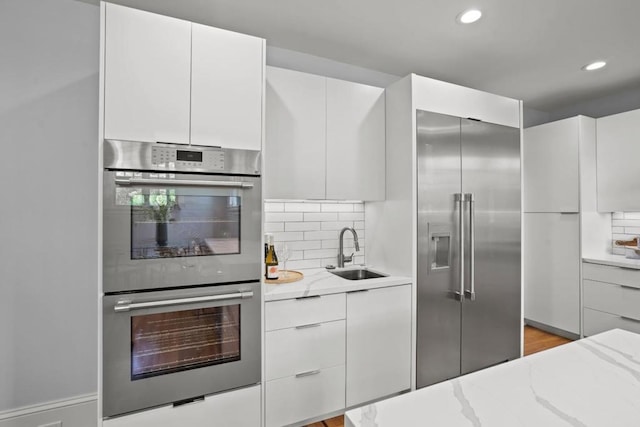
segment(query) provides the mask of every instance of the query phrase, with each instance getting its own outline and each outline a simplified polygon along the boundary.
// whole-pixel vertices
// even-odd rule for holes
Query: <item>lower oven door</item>
[[[260,327],[261,311],[259,282],[245,284],[104,296],[103,301],[103,415],[109,417],[156,406],[188,400],[214,393],[260,382],[261,371],[260,364],[261,350]]]

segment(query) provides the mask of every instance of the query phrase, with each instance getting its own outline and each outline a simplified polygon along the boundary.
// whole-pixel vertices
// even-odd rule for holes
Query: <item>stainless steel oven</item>
[[[244,150],[227,150],[214,147],[198,147],[106,140],[104,153],[103,208],[103,289],[105,293],[197,285],[217,284],[259,280],[261,275],[261,201],[260,152]]]
[[[260,282],[234,285],[223,285],[154,292],[139,292],[127,294],[106,295],[103,300],[103,413],[106,418],[159,405],[189,403],[210,394],[260,382]]]
[[[103,226],[103,415],[109,417],[162,405],[189,402],[214,393],[259,383],[261,374],[261,309],[260,286],[262,250],[261,245],[261,205],[260,152],[255,151],[106,140],[104,146]]]

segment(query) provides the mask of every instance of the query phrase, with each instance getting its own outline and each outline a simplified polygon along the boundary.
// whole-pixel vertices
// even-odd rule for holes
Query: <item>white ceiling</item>
[[[528,108],[550,111],[609,95],[640,88],[640,24],[636,21],[640,14],[640,0],[322,0],[112,0],[113,2],[266,38],[269,45],[301,52],[400,76],[415,73],[523,100]],[[477,23],[465,26],[455,23],[457,13],[471,7],[481,8],[485,16]],[[594,72],[580,71],[583,65],[599,58],[610,63],[605,69]]]

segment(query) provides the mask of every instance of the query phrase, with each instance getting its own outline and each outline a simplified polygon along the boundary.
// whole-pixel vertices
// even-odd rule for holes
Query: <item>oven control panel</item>
[[[162,147],[152,146],[151,161],[153,166],[160,169],[177,170],[185,170],[202,169],[208,171],[225,171],[225,155],[224,151],[210,150],[202,151],[177,149],[172,147]]]

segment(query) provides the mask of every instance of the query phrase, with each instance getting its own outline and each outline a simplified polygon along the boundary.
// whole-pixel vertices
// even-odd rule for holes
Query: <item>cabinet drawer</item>
[[[640,288],[626,286],[600,282],[589,280],[583,280],[584,304],[585,307],[602,311],[613,314],[640,320]]]
[[[187,405],[175,406],[165,406],[105,420],[101,423],[103,427],[173,427],[178,426],[201,427],[224,427],[228,426],[247,427],[254,427],[260,425],[260,404],[261,399],[260,386],[251,387],[215,395],[208,396],[202,401]]]
[[[265,347],[266,361],[266,381],[289,376],[293,376],[298,373],[345,364],[345,320],[331,322],[321,323],[293,328],[271,331],[266,333]]]
[[[635,287],[640,287],[640,270],[618,267],[587,263],[583,263],[583,278],[591,280]]]
[[[345,293],[336,294],[269,302],[265,304],[265,329],[268,331],[324,322],[345,319],[346,307]]]
[[[585,307],[583,320],[584,324],[584,336],[590,336],[609,330],[618,328],[637,333],[640,333],[640,322],[630,319],[624,318],[620,316],[586,308]]]
[[[321,370],[314,374],[298,377],[294,376],[266,382],[266,427],[278,427],[320,416],[345,408],[345,365],[330,368]]]

